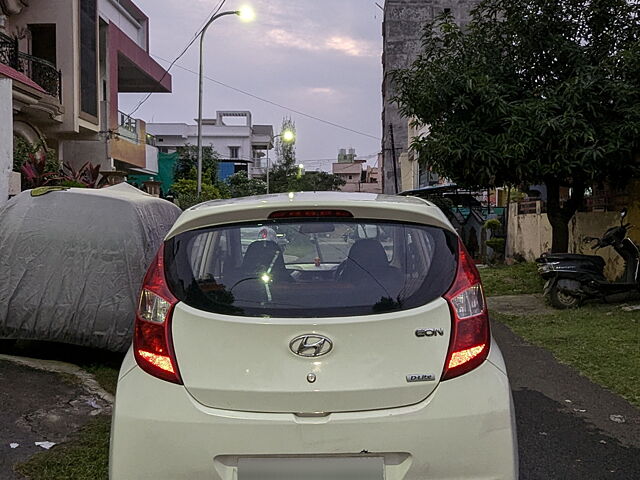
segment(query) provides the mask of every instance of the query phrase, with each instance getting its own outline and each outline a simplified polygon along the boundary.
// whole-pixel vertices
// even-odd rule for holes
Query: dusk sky
[[[235,16],[221,17],[209,28],[205,43],[205,75],[224,83],[296,110],[371,135],[367,137],[328,125],[250,97],[205,79],[204,117],[215,117],[215,110],[251,110],[254,123],[273,124],[278,134],[283,116],[291,116],[296,123],[298,134],[297,159],[311,170],[322,165],[326,169],[336,157],[339,148],[355,147],[360,156],[372,155],[380,151],[382,12],[373,0],[227,0],[222,10],[234,10],[246,4],[253,6],[257,16],[253,23],[243,23]],[[136,0],[136,4],[150,17],[150,53],[165,68],[186,46],[217,4],[219,0]],[[197,116],[197,75],[186,70],[198,71],[198,41],[172,68],[173,94],[154,94],[134,115],[149,122],[181,122],[194,123]],[[135,94],[120,94],[120,109],[128,114],[144,96]]]

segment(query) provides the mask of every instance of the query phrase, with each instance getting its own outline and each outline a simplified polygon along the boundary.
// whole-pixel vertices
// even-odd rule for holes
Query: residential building
[[[102,172],[157,171],[157,150],[148,143],[144,122],[118,111],[118,93],[171,92],[171,75],[149,56],[149,18],[130,0],[0,0],[0,77],[12,79],[12,119],[0,119],[0,128],[10,128],[14,135],[33,143],[45,138],[48,146],[56,150],[60,159],[76,167],[88,161],[99,164]]]
[[[332,174],[339,176],[346,183],[341,187],[341,191],[353,192],[382,193],[382,186],[380,182],[380,172],[378,167],[371,166],[367,165],[366,160],[358,160],[355,149],[351,148],[349,149],[340,149],[338,156],[337,162],[332,164]]]
[[[202,146],[211,147],[220,157],[219,170],[220,178],[223,179],[234,173],[245,170],[250,178],[266,175],[267,156],[273,147],[274,130],[272,125],[253,125],[250,111],[217,111],[215,119],[202,119]],[[170,153],[186,145],[197,145],[197,139],[198,131],[197,124],[175,123],[148,123],[147,128],[148,132],[155,136],[158,148],[163,152]]]
[[[407,151],[401,153],[398,159],[398,164],[400,172],[400,192],[411,191],[423,187],[428,187],[445,183],[450,183],[448,179],[441,178],[437,173],[433,172],[431,166],[424,162],[420,162],[418,153],[410,147],[415,139],[429,134],[429,126],[423,126],[416,123],[415,119],[409,119],[407,127],[408,135]]]
[[[421,51],[423,29],[426,23],[433,20],[436,16],[448,10],[461,25],[468,23],[470,11],[479,0],[386,0],[384,5],[383,40],[383,82],[382,86],[383,104],[382,120],[383,132],[382,148],[383,154],[382,171],[382,181],[384,193],[398,193],[404,189],[406,179],[415,179],[419,183],[413,187],[425,186],[426,176],[416,173],[416,166],[409,163],[409,156],[401,157],[405,152],[408,156],[408,147],[410,143],[408,120],[400,114],[398,106],[392,101],[397,92],[390,76],[394,70],[410,67]],[[406,172],[407,167],[410,171]]]

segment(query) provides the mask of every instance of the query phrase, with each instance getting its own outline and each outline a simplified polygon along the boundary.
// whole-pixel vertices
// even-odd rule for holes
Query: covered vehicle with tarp
[[[147,269],[164,237],[182,211],[173,204],[147,194],[125,183],[102,189],[71,188],[52,191],[25,191],[0,207],[0,338],[54,341],[125,352],[130,344],[139,289]]]

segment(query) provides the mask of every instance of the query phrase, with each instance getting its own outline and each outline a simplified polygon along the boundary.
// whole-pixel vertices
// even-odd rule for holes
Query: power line
[[[170,64],[158,82],[161,83],[168,74],[171,69],[174,65],[188,50],[200,35],[208,20],[219,12],[225,4],[226,0],[220,0],[220,2],[212,11],[208,17],[206,17],[205,22],[199,27],[194,36],[191,40],[182,51]],[[136,106],[127,116],[131,116],[136,113],[139,109],[151,96],[155,92],[149,92]]]
[[[344,126],[318,117],[292,108],[267,99],[246,91],[222,82],[211,77],[204,75],[204,78],[219,85],[250,97],[277,107],[288,111],[317,121],[334,127],[377,140],[381,140],[379,137]],[[181,65],[176,64],[177,67],[198,76],[198,73]],[[153,57],[168,63],[168,60],[156,55],[151,54]]]

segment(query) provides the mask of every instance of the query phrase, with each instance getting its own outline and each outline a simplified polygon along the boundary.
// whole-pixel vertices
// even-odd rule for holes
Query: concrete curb
[[[4,360],[28,367],[49,372],[68,374],[74,376],[79,380],[82,387],[88,394],[98,397],[112,406],[114,402],[114,396],[102,388],[92,374],[75,365],[59,361],[36,359],[32,358],[0,354],[0,360]]]

